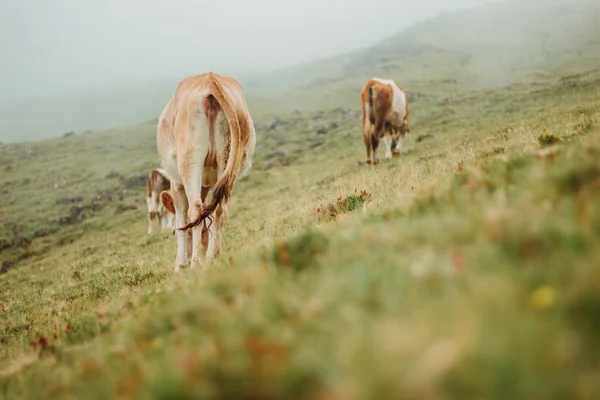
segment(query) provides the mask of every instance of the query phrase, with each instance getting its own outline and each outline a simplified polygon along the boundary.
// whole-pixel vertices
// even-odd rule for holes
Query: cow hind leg
[[[371,159],[371,151],[372,147],[371,142],[371,136],[366,134],[364,137],[364,142],[366,150],[367,156],[367,164],[371,164],[372,160]]]
[[[383,140],[385,148],[385,158],[388,159],[392,158],[392,144],[393,140],[391,135],[390,134],[386,134],[385,136],[384,134]]]
[[[201,192],[203,173],[203,163],[195,162],[188,164],[189,170],[189,174],[184,179],[186,190],[190,204],[188,212],[190,221],[196,220],[202,210],[202,205]],[[202,243],[202,233],[204,225],[205,224],[201,223],[199,225],[195,226],[190,229],[192,237],[192,267],[203,264],[204,255]],[[204,160],[207,152],[200,151],[198,155],[198,160]]]
[[[367,158],[366,161],[367,165],[370,165],[372,163],[371,156],[372,145],[371,142],[372,130],[373,126],[371,121],[372,117],[369,103],[363,103],[363,139],[365,146]]]
[[[405,135],[406,134],[402,133],[400,134],[399,134],[397,139],[396,141],[396,145],[394,149],[394,153],[398,155],[399,155],[402,147],[405,136]]]
[[[222,228],[224,224],[224,216],[227,210],[227,204],[224,200],[217,208],[212,216],[214,220],[212,222],[208,230],[208,244],[206,254],[207,259],[212,259],[220,254],[222,247]],[[230,145],[230,133],[225,120],[223,120],[219,130],[215,138],[217,165],[217,180],[223,175],[229,154],[228,149]]]
[[[191,232],[176,230],[177,244],[177,253],[175,266],[174,270],[177,271],[182,267],[190,265],[191,255],[192,239]],[[183,187],[175,187],[172,191],[173,202],[175,209],[175,220],[178,228],[186,225],[189,223],[188,214],[189,205],[185,191]]]
[[[208,246],[209,233],[208,230],[208,224],[206,220],[201,224],[202,228],[202,239],[201,237],[203,253],[206,254],[206,253]],[[201,198],[203,205],[206,200],[206,198],[211,187],[203,186],[201,192]]]
[[[153,226],[154,226],[153,222],[153,215],[152,211],[148,211],[148,229],[147,233],[149,234],[153,234],[154,231]]]
[[[175,214],[168,212],[166,217],[167,221],[167,228],[171,230],[174,229],[175,229]]]
[[[168,226],[168,222],[167,224],[169,213],[162,211],[160,214],[160,225],[161,231],[164,231]]]
[[[379,144],[379,139],[374,135],[371,136],[372,154],[372,160],[373,165],[375,165],[379,163],[379,159],[377,155],[377,152]]]
[[[218,256],[222,251],[222,230],[227,212],[227,205],[221,204],[215,211],[213,215],[213,219],[212,223],[207,231],[209,233],[208,238],[208,245],[206,255],[207,259],[212,259]]]
[[[152,192],[151,195],[147,196],[146,201],[147,201],[148,217],[148,234],[153,234],[155,230],[155,223],[156,214],[155,210],[156,208],[155,203],[157,200],[154,192]]]

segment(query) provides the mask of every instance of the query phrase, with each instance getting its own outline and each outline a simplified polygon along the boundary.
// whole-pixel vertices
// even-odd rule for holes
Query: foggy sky
[[[229,74],[279,68],[368,46],[419,21],[436,15],[441,11],[470,7],[495,0],[295,0],[51,0],[3,0],[0,5],[0,106],[18,98],[63,96],[73,92],[134,82],[143,82],[204,72],[208,70]]]

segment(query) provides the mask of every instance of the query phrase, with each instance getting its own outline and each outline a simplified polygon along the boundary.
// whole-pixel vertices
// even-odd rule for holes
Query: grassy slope
[[[491,92],[457,95],[444,102],[415,102],[415,123],[403,157],[370,169],[355,166],[364,153],[358,121],[332,131],[324,144],[304,154],[290,167],[255,171],[236,187],[225,232],[225,254],[205,271],[194,270],[172,275],[175,245],[171,235],[147,236],[144,208],[114,215],[113,204],[73,228],[71,240],[27,259],[0,278],[1,374],[0,393],[8,398],[75,397],[96,398],[121,397],[185,398],[193,394],[229,398],[367,397],[470,398],[595,398],[598,394],[598,291],[600,252],[600,156],[600,70],[544,84],[516,85]],[[29,197],[17,184],[8,191],[10,216],[44,220],[54,208],[38,204],[38,187],[47,181],[52,148],[72,178],[98,184],[110,168],[133,174],[155,157],[151,148],[154,134],[148,126],[136,131],[118,131],[21,146],[19,152],[36,145],[49,164],[28,162],[11,148],[3,148],[2,161],[10,154],[13,171],[1,178],[15,181],[30,175]],[[316,209],[365,189],[372,197],[357,209],[331,220]],[[101,137],[119,145],[86,154],[82,149],[102,146]],[[429,131],[435,138],[416,144],[415,136]],[[20,201],[37,208],[21,217]],[[542,143],[558,139],[560,143],[542,150]],[[53,200],[62,190],[43,195]],[[308,123],[297,122],[298,134]],[[260,148],[261,157],[274,149]],[[84,181],[77,193],[88,189]]]

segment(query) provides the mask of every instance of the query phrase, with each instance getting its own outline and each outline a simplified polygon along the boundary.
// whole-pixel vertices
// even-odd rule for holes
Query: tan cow
[[[161,192],[170,190],[170,180],[164,175],[164,171],[158,169],[154,169],[150,171],[147,184],[147,195],[146,199],[148,211],[148,220],[149,224],[148,229],[148,234],[151,234],[155,232],[155,222],[159,223],[161,230],[174,227],[174,216],[162,204],[160,200],[161,196]]]
[[[173,96],[165,107],[159,119],[157,131],[157,147],[163,167],[171,182],[171,195],[167,192],[161,193],[161,201],[166,208],[175,214],[178,241],[175,271],[188,264],[202,264],[204,259],[210,259],[220,253],[222,244],[222,227],[227,214],[227,205],[237,178],[251,169],[255,143],[255,129],[249,113],[241,84],[236,79],[211,72],[186,78],[180,82]],[[206,201],[210,190],[211,198]]]
[[[385,158],[391,158],[394,153],[399,154],[405,136],[409,131],[409,124],[410,110],[407,97],[403,89],[392,80],[386,80],[378,78],[372,78],[366,83],[361,92],[362,120],[364,131],[364,141],[367,153],[367,164],[376,164],[380,161],[377,156],[379,141],[383,138],[385,149]],[[395,149],[391,147],[396,142]]]

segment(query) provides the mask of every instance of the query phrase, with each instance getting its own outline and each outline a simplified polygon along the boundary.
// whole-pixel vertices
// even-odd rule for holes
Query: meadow
[[[0,147],[3,236],[3,273],[0,278],[0,396],[9,399],[34,398],[293,398],[340,399],[385,398],[495,398],[592,399],[599,397],[600,271],[600,69],[587,72],[489,90],[428,97],[413,102],[414,120],[401,156],[371,168],[364,166],[365,155],[359,117],[351,107],[282,113],[274,123],[271,116],[257,119],[258,146],[255,167],[235,188],[224,233],[224,254],[204,269],[187,269],[174,275],[175,239],[169,232],[148,236],[142,176],[156,164],[155,127],[152,123],[100,132]]]

